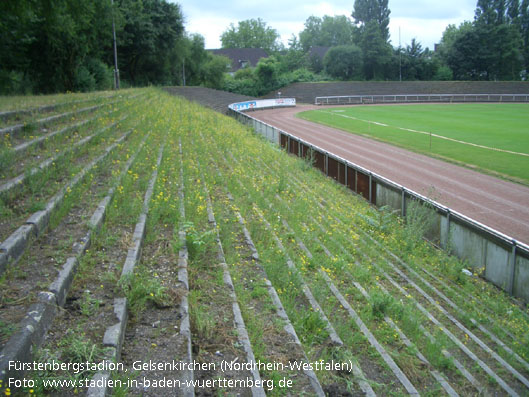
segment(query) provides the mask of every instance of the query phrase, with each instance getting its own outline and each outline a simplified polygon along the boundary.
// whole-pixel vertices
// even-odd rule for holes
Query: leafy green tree
[[[366,26],[369,23],[374,23],[379,28],[382,39],[387,43],[389,40],[389,19],[390,11],[388,7],[388,0],[355,0],[354,7],[352,14],[356,24],[359,24],[361,28]]]
[[[278,78],[280,74],[280,65],[276,57],[272,57],[260,59],[255,69],[255,75],[260,85],[265,92],[274,89],[277,85]]]
[[[270,57],[260,59],[255,68],[246,68],[238,70],[234,77],[230,76],[226,76],[226,80],[223,88],[228,91],[235,92],[245,95],[254,96],[259,96],[269,92],[287,84],[290,82],[281,71],[281,64],[275,55]]]
[[[471,30],[474,27],[470,21],[465,21],[459,25],[459,27],[453,24],[449,24],[445,29],[442,36],[441,41],[438,45],[436,50],[436,54],[442,63],[443,64],[447,65],[448,59],[448,55],[451,50],[454,43],[460,34],[461,34],[465,31]]]
[[[344,45],[340,46],[332,47],[326,54],[323,61],[326,72],[333,77],[345,80],[357,80],[363,78],[363,66],[362,53],[359,47],[355,45]]]
[[[111,37],[111,30],[106,28],[111,21],[110,3],[106,0],[39,0],[16,1],[7,0],[0,3],[0,73],[5,76],[10,88],[3,84],[2,91],[12,90],[22,92],[33,90],[40,92],[48,92],[83,89],[104,85],[100,82],[106,79],[106,67],[102,69],[97,61],[104,54],[104,42]],[[15,88],[13,79],[18,79],[19,86]],[[93,73],[95,70],[98,74],[97,78]]]
[[[369,21],[362,29],[359,44],[363,54],[364,74],[365,78],[369,80],[380,80],[386,78],[388,72],[387,67],[391,60],[392,54],[392,49],[388,42],[384,39],[376,21]]]
[[[220,89],[223,85],[224,80],[226,72],[229,68],[231,64],[231,60],[227,57],[210,54],[207,54],[207,60],[202,67],[202,78],[203,84],[207,87],[216,89]]]
[[[519,25],[520,21],[520,15],[521,11],[520,4],[519,0],[508,0],[507,5],[507,15],[508,21],[509,23],[513,23]]]
[[[521,35],[523,43],[522,46],[522,55],[524,59],[524,66],[526,74],[529,72],[529,0],[523,0],[521,5],[520,10],[519,22]]]
[[[228,66],[231,62],[228,58],[214,55],[205,50],[205,42],[204,37],[199,34],[192,34],[181,37],[173,50],[174,54],[172,83],[182,85],[194,86],[203,85],[212,88],[219,88],[223,86],[225,76]]]
[[[292,35],[291,39],[289,39],[289,48],[285,51],[277,56],[280,63],[282,72],[291,72],[303,68],[307,67],[307,62],[304,56],[304,52],[302,48],[300,43],[295,35]]]
[[[180,6],[167,0],[114,0],[113,7],[111,0],[5,0],[0,3],[0,93],[31,92],[83,91],[110,88],[112,80],[113,51],[112,44],[112,20],[115,19],[118,48],[118,65],[122,79],[133,85],[156,84],[174,84],[183,83],[185,75],[188,84],[220,85],[216,71],[222,69],[219,61],[208,56],[204,48],[204,39],[200,36],[185,36]]]
[[[321,30],[321,25],[322,21],[321,18],[314,16],[309,16],[305,22],[305,27],[303,31],[299,33],[299,41],[302,48],[305,53],[313,46],[320,45],[318,41]]]
[[[423,49],[421,44],[414,38],[409,46],[408,44],[402,54],[402,78],[405,80],[429,80],[436,79],[436,74],[439,67],[438,62],[434,59],[433,55],[428,48]]]
[[[234,75],[234,78],[238,80],[250,79],[254,79],[255,77],[255,68],[249,67],[245,67],[247,68],[242,68],[236,71]]]
[[[259,89],[254,78],[244,78],[238,79],[229,75],[225,76],[225,77],[222,89],[229,92],[239,93],[240,94],[250,96],[259,96]]]
[[[184,31],[182,14],[178,4],[169,3],[164,0],[120,0],[119,9],[123,18],[123,29],[118,34],[118,52],[121,74],[132,83],[141,85],[151,83],[168,83],[171,79],[171,50],[176,46]]]
[[[102,31],[102,27],[110,27],[111,19],[110,4],[104,0],[59,0],[55,1],[43,0],[35,3],[34,11],[37,16],[35,29],[38,33],[36,39],[30,46],[28,55],[31,60],[30,68],[36,82],[37,92],[47,92],[84,89],[84,82],[82,87],[78,87],[79,83],[87,80],[85,63],[91,58],[98,58],[101,53],[101,44],[98,40],[108,41],[110,49],[111,41],[111,30]]]
[[[348,45],[353,43],[354,30],[354,26],[350,19],[343,15],[333,17],[326,15],[322,18],[311,16],[305,21],[305,29],[299,35],[301,47],[305,52],[314,46],[318,46],[331,47],[341,45]]]
[[[282,49],[282,45],[279,41],[280,37],[276,30],[270,27],[260,18],[256,19],[251,19],[239,22],[236,28],[232,23],[230,26],[221,36],[222,48],[260,48],[270,52],[278,51]]]
[[[320,56],[316,54],[311,54],[313,55],[308,56],[308,62],[310,70],[311,70],[315,73],[319,73],[323,71],[324,67],[323,60]]]
[[[457,28],[451,24],[445,31],[438,51],[441,62],[451,68],[454,79],[477,80],[519,80],[524,66],[523,5],[521,7],[518,0],[478,0],[473,23],[466,22]]]
[[[444,81],[449,81],[453,80],[453,73],[451,69],[447,65],[441,64],[436,68],[435,73],[433,77],[433,80]]]
[[[520,80],[520,76],[523,66],[523,57],[522,50],[523,42],[518,28],[512,24],[503,23],[495,27],[492,31],[495,39],[493,47],[494,52],[491,58],[490,75],[490,79],[497,80]],[[491,33],[487,32],[485,38]]]
[[[387,66],[391,63],[392,57],[392,48],[389,42],[389,19],[390,11],[388,7],[388,0],[355,0],[354,9],[352,13],[355,23],[359,26],[358,42],[363,54],[364,74],[367,80],[376,79],[383,79],[387,77],[390,70]]]
[[[508,5],[506,0],[478,0],[478,6],[476,10],[474,25],[478,35],[480,45],[479,49],[484,60],[484,67],[487,79],[507,79],[511,80],[515,79],[519,79],[519,75],[522,65],[522,48],[523,44],[521,35],[520,26],[518,22],[519,8],[519,3],[515,1],[509,1]]]
[[[31,60],[29,56],[29,49],[32,43],[36,41],[37,33],[36,28],[37,16],[35,13],[35,4],[29,1],[5,0],[0,3],[0,92],[7,93],[13,93],[20,92],[24,93],[31,92],[32,88],[32,83],[28,74]]]
[[[447,62],[450,68],[452,69],[455,80],[479,80],[483,79],[484,72],[480,66],[480,55],[478,45],[479,38],[475,29],[471,29],[460,34],[454,42],[449,50],[447,57]]]
[[[186,85],[200,85],[202,81],[202,65],[209,60],[208,55],[205,49],[205,42],[204,37],[198,34],[192,34],[194,35],[184,37],[178,47],[178,51],[181,57],[178,63],[178,67],[185,75],[185,79]],[[179,80],[182,85],[184,80]]]

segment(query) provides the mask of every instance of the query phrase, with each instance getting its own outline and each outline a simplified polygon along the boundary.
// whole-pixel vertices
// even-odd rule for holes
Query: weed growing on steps
[[[4,171],[8,169],[8,168],[13,162],[13,160],[15,156],[12,150],[11,151],[9,147],[0,147],[0,171],[0,177],[3,178],[4,176]],[[6,143],[4,137],[4,144]]]
[[[404,251],[408,251],[410,252],[418,248],[419,244],[423,243],[422,238],[429,234],[439,221],[434,209],[431,205],[423,204],[417,201],[413,200],[408,205],[406,212],[405,225],[402,229],[401,227],[403,245],[400,248]]]
[[[444,264],[450,268],[446,255],[425,245],[418,239],[417,248],[408,253],[402,251],[401,235],[398,229],[402,227],[392,216],[377,222],[377,212],[362,205],[344,189],[335,189],[326,181],[322,181],[321,175],[316,177],[313,172],[308,172],[310,179],[295,173],[292,159],[286,160],[286,156],[273,156],[264,148],[249,142],[246,146],[244,134],[234,138],[226,131],[222,130],[217,133],[212,128],[211,133],[212,137],[203,146],[215,145],[215,151],[230,151],[235,159],[239,159],[244,166],[242,172],[235,170],[232,174],[239,178],[249,187],[248,192],[235,192],[230,184],[230,189],[237,197],[253,196],[252,200],[261,207],[268,205],[260,199],[252,195],[250,191],[270,193],[266,188],[275,184],[278,179],[277,175],[285,173],[289,182],[300,179],[300,186],[307,186],[301,192],[291,199],[289,186],[282,194],[290,205],[279,215],[284,216],[292,215],[292,222],[296,222],[296,218],[306,218],[306,214],[316,212],[312,208],[318,208],[318,202],[324,203],[324,207],[321,212],[322,217],[315,222],[323,222],[328,230],[342,241],[346,236],[356,243],[347,246],[348,251],[357,259],[363,251],[384,270],[388,271],[389,267],[380,252],[380,248],[372,247],[368,248],[360,233],[355,233],[358,229],[363,230],[401,257],[422,274],[422,269],[426,269],[439,277],[445,278],[440,270]],[[408,302],[408,298],[401,297],[395,289],[390,289],[392,295],[403,302],[398,309],[390,307],[390,312],[402,312],[399,325],[402,329],[405,322],[413,323],[412,313],[417,311],[416,307]],[[373,285],[368,282],[375,274],[382,277],[378,272],[368,269],[369,262],[361,261],[363,266],[355,267],[354,279],[364,284]],[[457,303],[474,316],[479,306],[471,303],[471,299],[465,300],[443,287],[442,291],[452,298],[456,296]],[[480,291],[481,286],[469,280],[469,290],[474,294],[485,295]],[[424,336],[416,329],[417,336],[407,335],[419,345],[424,345]],[[312,264],[300,263],[305,268],[309,267],[317,268],[318,264],[315,260]],[[435,335],[441,346],[450,346],[443,342],[442,335]],[[307,198],[306,209],[295,204]],[[332,221],[335,216],[343,220],[343,224]],[[486,318],[481,315],[478,320],[485,323]],[[268,172],[264,164],[273,165]],[[404,312],[402,308],[409,308],[410,313]],[[414,290],[407,295],[417,295]],[[348,228],[352,220],[355,226]],[[485,286],[483,292],[491,290]],[[244,215],[251,222],[251,216]],[[440,289],[439,284],[435,281],[435,286]],[[273,205],[277,205],[276,201],[272,198]],[[491,302],[491,298],[487,298],[486,303]],[[431,283],[433,278],[426,277]],[[253,151],[253,146],[259,147]],[[336,276],[341,279],[337,271]],[[384,286],[389,287],[386,281]],[[344,267],[340,265],[336,269]]]
[[[130,371],[126,373],[119,371],[112,371],[112,379],[115,385],[112,389],[112,397],[125,397],[129,396],[130,388],[127,386],[130,379],[137,379],[139,375],[139,371]]]
[[[83,331],[79,328],[69,330],[64,337],[58,342],[57,349],[53,351],[46,349],[40,349],[36,352],[35,361],[43,364],[42,370],[34,371],[29,373],[29,377],[36,383],[32,394],[37,395],[64,392],[64,388],[57,384],[53,388],[53,382],[68,381],[77,381],[89,378],[96,372],[85,368],[81,371],[58,371],[53,369],[53,365],[69,364],[95,363],[100,362],[105,356],[105,350],[92,343]],[[77,395],[79,390],[75,389],[70,391]],[[47,387],[44,386],[46,381]]]
[[[302,172],[306,172],[314,168],[316,163],[316,160],[313,149],[309,149],[306,154],[305,157],[301,157],[303,161],[299,162],[299,165]]]
[[[371,294],[369,299],[371,307],[371,312],[374,318],[381,319],[387,314],[389,310],[391,305],[395,304],[395,301],[393,297],[385,293],[381,292],[376,292]]]
[[[6,205],[3,198],[1,196],[0,198],[0,218],[5,219],[6,219],[10,218],[13,214],[13,210]]]
[[[186,233],[186,243],[190,260],[191,259],[195,259],[200,257],[200,255],[204,253],[206,246],[212,243],[215,238],[215,234],[214,230],[198,231],[193,222],[186,221],[188,222],[184,222],[183,227]]]
[[[148,304],[152,304],[160,308],[172,306],[173,302],[167,291],[166,287],[163,286],[158,279],[154,278],[141,265],[136,267],[134,272],[123,277],[119,280],[118,285],[127,299],[128,309],[133,317],[138,317],[141,312],[146,309]]]
[[[319,314],[312,311],[303,312],[295,318],[296,322],[293,324],[295,328],[301,330],[300,334],[303,336],[303,342],[309,345],[315,345],[320,344],[325,342],[329,335],[325,331],[325,323]]]
[[[92,296],[90,290],[85,290],[79,302],[79,307],[81,312],[84,316],[88,317],[94,314],[99,308],[101,301]]]
[[[190,291],[189,296],[189,305],[195,309],[190,312],[190,323],[193,334],[200,340],[206,340],[208,341],[215,340],[216,326],[214,319],[207,310],[206,306],[200,303],[209,299],[202,290],[196,289]]]
[[[23,134],[26,136],[32,135],[38,128],[38,123],[37,125],[36,121],[31,120],[25,122],[22,130]]]
[[[91,341],[87,339],[83,331],[82,332],[79,328],[75,330],[70,329],[62,340],[58,344],[61,359],[65,362],[96,362],[102,358],[103,352],[96,344],[91,343]]]

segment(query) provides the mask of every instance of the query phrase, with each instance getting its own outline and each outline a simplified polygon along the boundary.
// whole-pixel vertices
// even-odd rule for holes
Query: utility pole
[[[399,25],[399,81],[402,82],[402,70],[401,53],[402,52],[401,45],[401,28]]]
[[[183,84],[184,88],[186,85],[185,68],[185,58],[183,58],[182,65],[182,70]]]
[[[117,58],[117,45],[116,38],[115,25],[113,0],[111,0],[112,10],[112,22],[113,38],[114,60],[114,87],[116,90],[120,89],[120,85],[119,72]]]

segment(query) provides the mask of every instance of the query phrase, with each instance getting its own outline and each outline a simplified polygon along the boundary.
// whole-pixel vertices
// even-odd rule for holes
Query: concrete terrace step
[[[399,82],[394,81],[382,82],[360,82],[352,81],[350,82],[294,83],[285,87],[281,88],[282,96],[295,98],[300,103],[314,104],[316,96],[365,95],[419,94],[529,94],[529,82],[455,82],[433,81],[421,81]],[[265,98],[274,98],[276,93],[266,94]]]

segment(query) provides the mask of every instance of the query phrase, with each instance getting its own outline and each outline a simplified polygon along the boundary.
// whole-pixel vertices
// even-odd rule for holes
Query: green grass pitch
[[[461,164],[523,183],[529,185],[529,104],[514,104],[423,104],[380,106],[358,106],[334,108],[323,108],[319,110],[303,112],[298,114],[300,118],[341,129],[356,134],[367,136],[399,146],[407,149]]]

